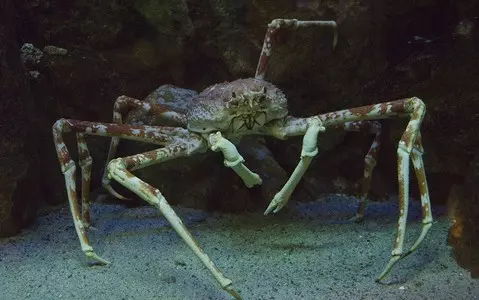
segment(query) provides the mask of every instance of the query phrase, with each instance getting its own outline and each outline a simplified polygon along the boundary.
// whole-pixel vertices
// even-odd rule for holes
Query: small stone
[[[20,50],[21,56],[22,61],[25,63],[38,64],[43,56],[43,52],[32,44],[30,43],[26,43],[24,44],[23,44]]]
[[[43,47],[43,52],[48,54],[49,55],[63,56],[67,54],[68,54],[68,50],[63,48],[58,47],[50,45]]]
[[[169,284],[176,283],[177,280],[176,277],[172,276],[169,276],[163,279],[164,282]]]

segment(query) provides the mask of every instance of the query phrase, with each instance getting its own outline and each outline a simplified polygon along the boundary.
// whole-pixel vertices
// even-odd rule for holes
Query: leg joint
[[[410,149],[406,143],[402,140],[400,140],[398,144],[398,148],[397,152],[399,153],[401,152],[405,154],[410,155],[410,154],[412,150],[413,149]]]
[[[91,156],[86,156],[88,157],[85,157],[79,160],[79,163],[80,167],[87,167],[92,165],[92,162],[93,160]]]
[[[76,167],[76,165],[74,161],[70,159],[65,165],[61,166],[62,168],[62,173],[64,174],[69,171],[71,170],[74,171]]]

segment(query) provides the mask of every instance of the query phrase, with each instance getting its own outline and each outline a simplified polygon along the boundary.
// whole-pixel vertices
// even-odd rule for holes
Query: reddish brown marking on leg
[[[324,125],[328,127],[347,122],[366,120],[384,119],[402,114],[409,114],[413,112],[411,109],[410,104],[411,100],[416,98],[410,98],[406,99],[403,99],[371,105],[364,106],[332,112],[319,115]]]
[[[363,177],[361,180],[360,185],[359,198],[361,201],[355,216],[350,219],[358,223],[364,219],[364,214],[367,203],[367,198],[371,184],[372,174],[377,162],[377,155],[380,145],[381,123],[374,121],[355,121],[353,122],[348,122],[341,124],[337,124],[328,128],[341,129],[348,131],[365,131],[371,134],[374,134],[374,139],[364,159],[364,166]]]
[[[84,121],[72,120],[65,120],[66,123],[71,130],[77,132],[82,132],[93,135],[116,137],[120,137],[128,139],[140,140],[146,142],[159,143],[163,144],[172,141],[172,137],[166,133],[179,129],[175,127],[153,126],[145,126],[139,125],[137,126],[123,125],[112,123],[105,123]]]
[[[424,197],[429,200],[429,193],[427,183],[426,175],[422,161],[422,155],[424,151],[423,149],[420,132],[416,137],[413,152],[412,152],[415,171],[417,182],[418,180],[419,189],[421,197],[421,205],[423,218],[428,220],[425,222],[432,222],[432,218],[430,208],[430,202],[428,201],[424,201]]]
[[[81,167],[81,171],[82,185],[81,184],[82,191],[81,202],[82,220],[87,227],[91,222],[89,206],[90,202],[90,189],[91,179],[92,159],[87,146],[84,133],[77,133],[77,139],[79,158],[79,163]]]
[[[268,28],[266,32],[262,48],[262,50],[257,67],[256,71],[255,78],[263,80],[265,75],[268,63],[269,58],[272,54],[276,36],[279,30],[283,28],[292,29],[296,29],[302,27],[306,27],[315,26],[322,27],[324,26],[329,27],[333,27],[335,31],[334,33],[333,48],[336,46],[337,38],[336,22],[332,21],[299,21],[295,19],[276,19],[268,24]]]
[[[271,54],[274,41],[275,40],[277,31],[280,28],[268,28],[266,32],[260,57],[257,67],[255,78],[260,79],[264,79],[265,74],[266,72],[269,59],[269,57]]]
[[[119,113],[125,116],[131,110],[140,108],[145,110],[147,112],[153,114],[159,114],[170,111],[168,108],[157,104],[153,104],[146,102],[133,98],[126,96],[119,96],[114,105],[114,111]]]

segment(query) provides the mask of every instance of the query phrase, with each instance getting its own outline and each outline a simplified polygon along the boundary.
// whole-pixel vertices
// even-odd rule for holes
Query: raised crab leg
[[[237,291],[233,288],[231,280],[224,276],[221,272],[202,249],[185,226],[181,220],[176,214],[160,191],[133,175],[130,171],[138,169],[154,164],[166,161],[174,158],[188,156],[199,151],[204,151],[204,145],[200,139],[195,140],[193,138],[183,143],[175,143],[160,149],[151,151],[145,153],[122,158],[113,159],[108,166],[108,176],[111,177],[153,206],[158,208],[174,229],[217,280],[223,289],[229,293],[236,299],[242,299]]]
[[[244,160],[237,150],[235,145],[223,137],[220,132],[219,132],[208,135],[208,140],[212,151],[216,152],[221,151],[224,156],[224,162],[225,166],[232,168],[242,179],[246,186],[250,188],[256,185],[260,185],[262,181],[259,175],[255,173],[250,170],[243,164]]]
[[[265,76],[269,58],[271,56],[273,48],[276,35],[281,28],[294,29],[305,27],[310,27],[314,26],[321,27],[331,27],[334,29],[333,50],[336,46],[337,42],[337,23],[333,21],[300,21],[296,19],[275,19],[268,24],[268,28],[266,32],[262,48],[262,50],[257,67],[256,71],[255,78],[263,80]]]
[[[413,97],[404,99],[333,112],[324,114],[318,116],[322,123],[325,127],[336,126],[346,122],[366,120],[386,119],[397,116],[401,117],[408,116],[410,117],[407,127],[399,142],[397,151],[398,159],[399,210],[399,217],[396,236],[391,258],[389,262],[382,273],[378,276],[377,281],[382,280],[399,260],[416,249],[424,238],[430,226],[432,219],[430,212],[429,197],[421,155],[422,149],[420,142],[416,141],[419,136],[419,128],[425,113],[425,105],[419,98]],[[420,236],[414,244],[410,251],[404,254],[403,248],[409,200],[409,161],[412,157],[419,182],[423,214],[423,228]],[[267,130],[269,134],[282,139],[307,133],[309,118],[301,118],[287,117],[283,122],[279,122],[270,126]],[[276,206],[282,205],[277,203]]]
[[[168,110],[168,109],[160,105],[152,104],[133,98],[125,96],[119,96],[115,102],[113,108],[113,123],[118,124],[124,124],[123,121],[126,116],[130,111],[138,109],[146,113],[162,117],[166,120],[171,121],[182,127],[186,127],[186,117],[182,114]],[[114,196],[120,199],[128,199],[117,192],[111,187],[110,182],[106,175],[106,168],[109,162],[115,157],[120,137],[113,137],[110,146],[102,179],[102,185]]]

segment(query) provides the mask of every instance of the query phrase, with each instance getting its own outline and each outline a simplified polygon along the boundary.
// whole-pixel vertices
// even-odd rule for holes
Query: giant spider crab
[[[317,138],[319,133],[327,128],[337,128],[351,131],[366,130],[376,136],[365,158],[365,165],[361,191],[361,203],[354,219],[358,221],[363,218],[367,195],[379,145],[380,124],[373,120],[395,117],[410,117],[409,122],[399,142],[397,150],[399,195],[399,218],[392,257],[377,280],[383,279],[397,261],[414,251],[422,241],[432,224],[432,217],[428,191],[422,157],[423,151],[419,129],[425,113],[425,104],[415,97],[311,116],[303,118],[288,116],[286,97],[279,88],[263,79],[272,50],[275,36],[281,28],[294,29],[313,26],[334,28],[333,49],[337,40],[336,23],[332,21],[299,21],[295,19],[275,19],[268,25],[255,77],[212,85],[198,95],[185,115],[163,107],[124,96],[119,97],[114,104],[113,123],[105,123],[60,119],[53,126],[53,136],[58,157],[65,180],[69,203],[76,230],[84,254],[103,264],[109,263],[95,253],[86,236],[86,229],[90,225],[89,191],[92,160],[85,141],[85,134],[112,137],[103,184],[110,192],[120,198],[124,198],[110,187],[110,179],[115,180],[161,211],[167,220],[224,289],[236,298],[241,298],[233,287],[232,282],[216,266],[195,240],[163,196],[160,191],[132,174],[131,171],[169,160],[211,150],[223,153],[225,166],[232,168],[249,188],[261,184],[261,178],[244,165],[244,160],[234,145],[244,135],[262,135],[285,139],[295,136],[303,136],[302,150],[299,163],[285,185],[273,198],[265,213],[276,212],[285,206],[293,191],[317,153]],[[410,157],[413,163],[420,190],[422,210],[422,230],[418,238],[409,251],[403,251],[403,245],[408,208]],[[66,132],[76,132],[82,178],[81,208],[77,199],[75,176],[76,164],[71,158],[62,136]],[[158,149],[139,154],[113,159],[120,138],[162,145]],[[134,125],[124,124],[125,115],[133,109],[138,109],[150,115],[167,121],[176,126]]]

